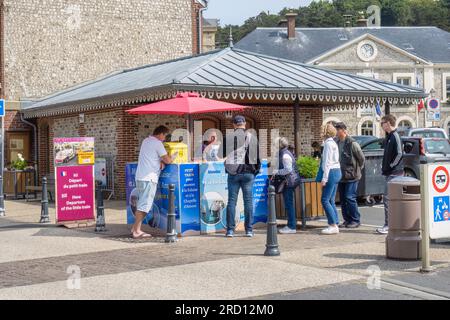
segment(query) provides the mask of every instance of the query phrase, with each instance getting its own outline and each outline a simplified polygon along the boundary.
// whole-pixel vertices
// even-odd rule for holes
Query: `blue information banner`
[[[197,164],[173,164],[167,166],[161,173],[153,206],[143,222],[151,227],[157,228],[165,232],[167,228],[167,217],[169,205],[169,188],[170,184],[175,184],[175,206],[177,230],[182,236],[191,235],[197,235],[200,233],[199,206],[199,173]],[[136,209],[138,197],[138,193],[135,187],[135,175],[137,167],[137,163],[128,163],[126,167],[127,218],[127,223],[130,224],[134,223],[134,213]]]
[[[5,101],[4,99],[0,99],[0,117],[4,117],[5,115]]]
[[[223,232],[226,230],[227,220],[226,216],[228,200],[228,193],[227,176],[223,162],[208,162],[200,165],[200,209],[201,231],[203,234],[219,232]],[[268,215],[268,190],[269,182],[267,161],[263,161],[261,173],[255,177],[255,181],[253,187],[253,226],[256,228],[266,226]],[[244,230],[244,223],[245,219],[242,192],[241,190],[237,201],[235,221],[236,225],[236,230],[240,231]]]

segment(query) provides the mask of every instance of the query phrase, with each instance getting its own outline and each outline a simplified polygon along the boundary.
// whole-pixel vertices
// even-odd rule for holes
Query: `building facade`
[[[26,102],[121,69],[136,67],[199,53],[199,24],[202,9],[206,6],[207,1],[189,0],[135,0],[131,1],[117,0],[64,0],[52,1],[30,0],[1,0],[0,4],[1,24],[1,81],[2,95],[6,100],[7,113],[5,125],[6,133],[6,164],[11,162],[21,152],[30,163],[36,162],[34,147],[30,147],[37,139],[33,125],[28,124],[22,120],[19,111]]]
[[[408,105],[399,100],[390,105],[390,113],[397,117],[397,124],[404,129],[412,127],[437,126],[445,128],[450,134],[450,33],[434,27],[379,27],[317,28],[295,28],[295,23],[289,23],[287,28],[258,28],[239,42],[236,46],[241,49],[318,66],[375,79],[383,80],[424,89],[431,97],[439,99],[441,103],[441,121],[427,121],[426,110],[417,113],[417,105]],[[352,135],[367,135],[382,136],[379,119],[375,113],[376,102],[373,106],[359,107],[355,106],[342,108],[330,107],[324,108],[324,122],[332,121],[342,121],[346,123]],[[287,20],[295,21],[295,15],[290,15]],[[386,111],[385,106],[381,104],[382,114]],[[290,33],[288,28],[293,28]]]
[[[219,20],[217,19],[203,19],[202,32],[203,37],[202,46],[202,52],[208,52],[216,49],[216,34],[218,30],[218,26]]]
[[[259,135],[263,158],[269,158],[273,134],[286,137],[294,144],[298,154],[310,154],[312,142],[320,140],[320,128],[323,121],[323,107],[362,104],[368,105],[377,99],[393,102],[396,98],[414,102],[425,95],[421,90],[402,86],[387,82],[342,73],[265,56],[232,48],[122,71],[95,80],[88,84],[73,87],[42,99],[22,109],[25,118],[37,124],[39,144],[39,175],[50,175],[54,174],[53,157],[53,137],[94,137],[96,142],[96,154],[109,152],[114,155],[114,182],[115,196],[122,199],[125,195],[125,163],[137,161],[141,142],[159,125],[165,125],[172,130],[186,127],[186,118],[172,115],[133,115],[126,112],[133,107],[175,97],[179,91],[194,91],[207,98],[227,101],[248,106],[242,113],[247,117],[248,127],[256,130]],[[194,120],[202,122],[203,131],[210,128],[218,129],[222,132],[232,128],[232,114],[222,113],[194,115]],[[340,82],[354,83],[354,88],[342,88]],[[312,81],[313,85],[304,82],[305,76]]]

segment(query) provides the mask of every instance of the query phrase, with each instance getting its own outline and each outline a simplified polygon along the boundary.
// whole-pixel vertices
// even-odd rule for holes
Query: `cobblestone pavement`
[[[219,235],[183,238],[174,244],[165,244],[160,234],[149,240],[132,240],[129,236],[129,228],[125,223],[125,211],[122,202],[106,202],[107,232],[102,234],[95,233],[93,228],[71,230],[53,225],[41,225],[35,222],[39,220],[40,207],[38,203],[29,203],[18,201],[7,201],[7,216],[0,219],[0,296],[14,299],[20,297],[36,298],[35,291],[47,292],[52,299],[53,286],[68,279],[67,267],[72,266],[79,267],[88,287],[103,278],[110,285],[124,288],[116,294],[122,298],[142,296],[127,295],[127,279],[142,278],[154,283],[159,278],[184,275],[178,288],[171,293],[180,298],[193,297],[202,298],[240,298],[278,294],[284,291],[298,292],[291,297],[304,297],[303,293],[294,290],[312,289],[343,283],[351,289],[355,285],[352,281],[359,280],[358,286],[364,286],[368,268],[375,265],[379,267],[383,276],[391,276],[416,273],[420,265],[420,261],[396,261],[384,259],[384,237],[374,234],[372,227],[363,227],[357,230],[345,230],[336,236],[322,236],[319,229],[325,225],[319,221],[311,222],[307,230],[296,234],[278,236],[282,256],[274,258],[264,257],[266,236],[264,230],[257,230],[255,238],[249,239],[239,235],[232,240]],[[239,286],[243,280],[230,273],[237,272],[251,262],[250,270],[244,270],[255,279],[256,288],[250,291],[215,292],[206,282],[211,281],[211,286]],[[434,244],[431,256],[435,266],[446,267],[450,262],[450,246]],[[193,282],[202,281],[200,276],[210,275],[211,279],[204,279],[206,288],[211,289],[212,295],[202,296],[188,288]],[[104,298],[114,290],[109,288],[109,293],[91,291],[94,298]],[[262,284],[267,281],[281,284],[279,288],[268,288]],[[144,294],[143,298],[155,298],[158,288],[153,292],[149,291]],[[386,296],[393,299],[404,299],[404,294],[392,294]],[[55,298],[75,298],[61,291]],[[272,271],[279,279],[267,279],[267,273]],[[278,274],[277,270],[292,270],[293,274]],[[218,271],[209,273],[204,268]],[[262,283],[258,291],[258,282]],[[52,208],[50,214],[55,215]]]

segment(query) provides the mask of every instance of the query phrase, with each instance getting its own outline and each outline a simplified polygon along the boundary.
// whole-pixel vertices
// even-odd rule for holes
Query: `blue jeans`
[[[285,208],[287,212],[288,220],[288,227],[295,230],[297,225],[295,207],[295,189],[286,187],[283,192],[283,196]]]
[[[245,229],[247,232],[252,231],[253,219],[253,186],[255,178],[254,174],[248,173],[243,173],[245,174],[228,175],[228,194],[227,217],[227,231],[234,231],[235,227],[236,227],[235,222],[236,208],[239,191],[242,187],[244,204],[245,224]]]
[[[339,224],[339,218],[337,209],[335,204],[335,200],[337,189],[338,184],[341,179],[342,175],[340,169],[331,169],[328,176],[328,180],[327,184],[323,188],[321,201],[327,217],[329,225]]]
[[[338,190],[339,188],[340,199],[342,211],[342,215],[345,223],[355,223],[360,224],[360,213],[358,208],[357,199],[357,190],[359,181],[355,181],[353,182],[347,182],[343,183],[343,182],[339,183]]]

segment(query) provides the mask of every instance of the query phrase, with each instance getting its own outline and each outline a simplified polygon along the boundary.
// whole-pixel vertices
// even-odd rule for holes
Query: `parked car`
[[[369,142],[380,139],[374,136],[368,135],[360,135],[358,136],[352,136],[352,137],[358,144],[363,145],[367,144]]]
[[[405,170],[405,175],[416,178],[420,178],[420,164],[450,161],[450,143],[448,139],[444,138],[429,138],[407,137],[403,137],[401,138],[403,145],[404,153],[403,158]],[[379,150],[379,151],[383,150],[383,138],[377,138],[379,139],[367,141],[367,142],[360,145],[363,152],[367,152]]]
[[[440,128],[413,128],[406,131],[404,136],[409,137],[430,138],[439,138],[448,139],[448,135],[446,131],[444,129]]]

